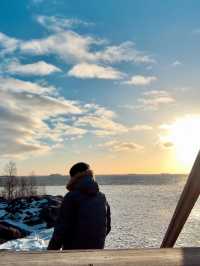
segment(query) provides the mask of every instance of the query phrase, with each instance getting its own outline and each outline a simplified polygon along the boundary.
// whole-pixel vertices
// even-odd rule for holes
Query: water
[[[101,190],[105,193],[111,206],[112,218],[112,230],[106,241],[106,248],[127,248],[134,247],[132,248],[145,247],[159,247],[171,218],[184,185],[184,183],[179,184],[163,185],[104,185],[100,186]],[[175,246],[200,246],[200,201],[198,201],[195,206]],[[57,194],[64,195],[66,192],[64,186],[46,186],[46,194],[59,195]]]

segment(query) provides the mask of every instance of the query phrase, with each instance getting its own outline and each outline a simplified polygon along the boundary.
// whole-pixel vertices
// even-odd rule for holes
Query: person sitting
[[[106,237],[111,229],[111,220],[110,207],[104,194],[100,192],[98,184],[95,180],[93,173],[88,164],[81,162],[72,166],[69,172],[70,176],[70,179],[66,187],[69,191],[64,197],[60,210],[60,213],[57,220],[52,237],[48,246],[48,250],[71,249],[103,249],[105,244]]]

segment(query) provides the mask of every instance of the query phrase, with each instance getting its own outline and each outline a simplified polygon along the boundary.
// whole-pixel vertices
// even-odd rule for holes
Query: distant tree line
[[[23,177],[17,176],[17,167],[15,162],[11,161],[10,161],[5,165],[3,173],[4,177],[5,178],[2,178],[0,185],[2,187],[1,196],[10,200],[20,197],[37,195],[37,186],[35,177],[33,173],[29,176],[27,177]]]

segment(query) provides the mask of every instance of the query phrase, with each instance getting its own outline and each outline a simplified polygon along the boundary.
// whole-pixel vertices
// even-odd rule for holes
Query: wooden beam
[[[200,152],[199,152],[196,159],[183,191],[179,200],[173,216],[169,225],[168,229],[161,245],[161,248],[166,248],[173,247],[186,221],[191,211],[199,196],[200,192]]]
[[[26,252],[0,252],[0,265],[3,266],[59,266],[80,265],[84,266],[88,265],[93,266],[106,265],[121,266],[125,265],[140,266],[200,266],[200,248],[184,248],[182,249],[143,249],[111,250],[104,250],[96,251],[98,250],[84,251],[62,251]]]

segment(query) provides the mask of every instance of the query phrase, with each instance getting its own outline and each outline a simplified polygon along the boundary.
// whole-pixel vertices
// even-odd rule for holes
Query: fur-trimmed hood
[[[79,173],[72,177],[70,179],[66,187],[69,191],[78,190],[82,192],[83,193],[92,194],[96,194],[99,190],[98,184],[96,183],[93,174],[94,173],[90,170],[86,170],[86,171]]]

